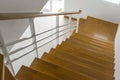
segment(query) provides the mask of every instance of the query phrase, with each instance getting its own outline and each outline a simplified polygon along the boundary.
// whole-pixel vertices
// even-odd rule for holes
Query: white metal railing
[[[12,63],[16,61],[17,60],[18,60],[23,57],[34,51],[36,51],[36,56],[39,57],[38,53],[38,49],[47,44],[55,40],[57,40],[57,43],[59,43],[59,38],[64,35],[69,33],[73,31],[72,30],[76,29],[76,32],[78,32],[79,17],[78,16],[77,20],[77,24],[76,22],[72,22],[72,16],[73,14],[77,14],[79,16],[80,14],[81,11],[77,12],[69,12],[67,13],[63,12],[65,13],[49,14],[48,16],[56,16],[56,27],[45,31],[37,34],[35,33],[35,29],[34,18],[31,18],[30,16],[29,20],[30,24],[28,25],[30,25],[31,33],[32,35],[29,37],[28,37],[14,41],[7,44],[6,45],[1,34],[0,32],[0,46],[2,50],[2,53],[3,51],[5,58],[5,62],[6,60],[5,64],[9,66],[14,76],[15,74],[15,73]],[[10,45],[14,45],[16,44],[30,39],[32,39],[32,43],[28,45],[26,45],[23,47],[22,47],[10,52],[7,51],[7,47],[12,46]],[[31,46],[34,46],[34,49],[30,50],[32,51],[27,52],[22,55],[18,57],[15,57],[15,58],[11,60],[10,57],[11,55],[15,54],[20,51],[29,47]],[[59,23],[59,16],[62,15],[68,15],[68,14],[70,15],[69,19],[69,23],[65,24],[60,26]],[[51,34],[46,37],[43,38],[39,40],[36,40],[36,37],[41,35],[50,31],[53,31],[51,30],[55,30],[57,31]],[[38,47],[37,43],[42,41],[54,35],[58,35],[56,37],[52,39],[47,41],[46,43],[42,44],[39,46]],[[68,28],[61,30],[60,29],[61,27],[65,27],[63,26],[69,26]],[[12,15],[12,18],[10,15],[8,19],[14,19]],[[7,20],[6,16],[5,19],[1,18],[4,19],[3,20]],[[63,32],[63,34],[58,34],[62,32]],[[43,18],[44,15],[42,14],[41,14]],[[40,14],[39,16],[37,15],[38,18],[40,16],[41,18]],[[26,17],[21,17],[23,18],[28,18]],[[66,32],[64,34],[64,31],[68,31]],[[45,13],[45,15],[46,17],[47,15]],[[14,15],[15,19],[16,19],[16,18]],[[19,20],[20,18],[20,17],[18,18]],[[34,17],[36,17],[35,15]]]

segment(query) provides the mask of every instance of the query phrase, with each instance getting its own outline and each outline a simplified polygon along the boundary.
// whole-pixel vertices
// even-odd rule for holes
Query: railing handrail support
[[[5,60],[3,61],[9,61],[8,67],[9,66],[13,75],[15,76],[15,72],[12,64],[7,50],[5,44],[4,40],[3,39],[2,33],[0,31],[0,37],[1,49],[3,53],[4,57]]]
[[[34,43],[34,45],[33,45],[36,52],[36,57],[39,57],[38,52],[36,40],[36,35],[35,37],[36,33],[35,35],[35,29],[34,18],[29,18],[29,21],[31,34],[33,37],[32,39]]]
[[[72,21],[72,15],[73,14],[69,15],[69,23],[73,22]],[[69,34],[68,38],[71,36],[72,32],[71,28],[70,29],[70,36]],[[71,25],[70,23],[68,27],[72,27],[71,26]]]
[[[57,15],[56,18],[56,27],[57,29],[56,28],[57,35],[55,36],[59,36],[59,15]],[[59,44],[59,37],[57,40],[57,44]]]
[[[77,21],[76,28],[76,33],[78,33],[79,29],[79,24],[80,16],[80,12],[77,17]]]

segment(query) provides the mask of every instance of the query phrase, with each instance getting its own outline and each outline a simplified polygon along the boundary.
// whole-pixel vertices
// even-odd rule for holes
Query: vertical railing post
[[[34,18],[30,18],[29,21],[31,33],[33,37],[32,39],[34,44],[34,48],[36,52],[36,56],[39,57],[38,52],[36,40],[35,27],[34,22]]]
[[[79,24],[80,14],[78,14],[77,19],[76,29],[76,33],[78,33],[79,28]]]
[[[5,60],[4,61],[8,62],[8,65],[7,65],[10,69],[10,70],[15,77],[15,72],[13,66],[11,62],[10,57],[8,53],[7,49],[5,45],[5,43],[2,36],[2,33],[0,31],[0,41],[1,47],[4,57]]]
[[[57,35],[58,38],[59,35],[59,16],[56,16],[56,26],[57,30],[56,28]],[[58,45],[59,43],[59,38],[57,40]]]
[[[71,26],[72,28],[71,24],[72,20],[72,15],[70,15],[69,18],[69,22],[70,34],[68,37],[70,37],[72,33],[72,29]]]

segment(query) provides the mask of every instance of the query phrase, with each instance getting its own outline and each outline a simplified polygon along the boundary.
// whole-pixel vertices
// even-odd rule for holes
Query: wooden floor
[[[21,68],[15,77],[19,80],[114,80],[114,40],[117,28],[118,25],[110,22],[105,21],[95,18],[88,16],[89,17],[85,20],[86,19],[80,19],[79,29],[79,33],[73,33],[71,37],[55,48],[51,49],[52,50],[48,53],[44,53],[44,54],[41,59],[35,58],[35,59],[31,65],[30,67],[22,66]]]

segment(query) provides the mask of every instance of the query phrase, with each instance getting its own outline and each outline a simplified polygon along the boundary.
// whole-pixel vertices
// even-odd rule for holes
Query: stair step
[[[95,79],[88,77],[82,74],[78,74],[69,70],[58,66],[54,64],[52,64],[43,60],[36,58],[33,62],[31,66],[32,69],[36,70],[41,72],[41,71],[45,73],[54,77],[57,77],[57,79],[62,80],[95,80]]]
[[[4,56],[0,54],[0,80],[4,80]]]
[[[82,37],[81,35],[77,34],[71,37],[72,38],[73,38],[77,40],[86,44],[95,46],[99,48],[105,48],[107,52],[108,51],[114,52],[114,48],[113,47],[109,47],[110,45],[114,46],[112,44],[108,45],[105,45],[105,43],[103,44],[101,44],[97,42],[94,42],[96,41],[92,39],[92,40],[87,39],[87,37]]]
[[[72,36],[72,37],[77,39],[81,41],[87,42],[87,43],[95,45],[96,44],[98,45],[96,46],[103,47],[104,47],[108,49],[109,50],[114,51],[114,45],[103,41],[98,40],[88,36],[77,33],[76,34]]]
[[[84,65],[84,66],[89,68],[92,69],[99,70],[100,71],[104,71],[104,73],[111,75],[115,74],[114,73],[114,70],[112,69],[108,69],[106,66],[106,68],[97,64],[93,62],[91,62],[88,60],[84,58],[80,58],[76,56],[69,54],[69,53],[59,49],[53,49],[48,53],[58,57],[63,59],[66,60],[67,60],[78,65]]]
[[[80,52],[77,51],[79,50],[75,50],[71,48],[72,49],[63,49],[63,51],[66,51],[70,54],[76,56],[80,58],[85,59],[91,62],[96,63],[96,64],[106,68],[110,69],[110,70],[114,68],[114,63],[109,62],[103,59],[103,60],[96,57],[90,56],[89,54],[85,54]],[[60,45],[58,48],[61,47]]]
[[[89,44],[85,42],[79,41],[80,40],[73,38],[71,38],[67,41],[75,41],[73,42],[77,43],[82,46],[88,48],[86,47],[93,49],[104,52],[107,54],[107,53],[112,55],[113,57],[114,55],[114,50],[110,49],[108,49],[105,47],[99,47],[99,45],[94,43],[95,44]]]
[[[58,80],[45,74],[39,72],[27,67],[24,66],[23,65],[17,74],[16,77],[18,80]]]
[[[114,63],[112,62],[114,62],[114,58],[110,57],[107,56],[103,54],[95,53],[95,52],[84,49],[80,48],[81,49],[75,49],[70,47],[66,45],[67,46],[59,45],[58,45],[56,49],[58,49],[68,52],[72,55],[79,57],[80,55],[80,59],[82,55],[85,56],[89,56],[95,58],[101,59],[106,61]],[[83,56],[83,58],[84,58],[84,57]]]
[[[107,50],[106,48],[101,48],[95,45],[90,45],[82,42],[76,39],[72,38],[71,38],[65,42],[72,42],[74,45],[77,44],[76,46],[79,46],[84,48],[87,49],[95,50],[96,51],[104,54],[104,53],[109,56],[114,56],[114,51]]]
[[[88,16],[84,24],[85,25],[79,26],[81,28],[79,32],[81,34],[88,35],[90,37],[97,39],[101,41],[107,42],[113,44],[114,44],[114,40],[118,25],[119,24],[115,24],[110,22],[95,18]]]
[[[79,26],[83,25],[85,23],[86,19],[80,18],[79,21]],[[76,34],[76,31],[73,31],[72,36]],[[79,28],[79,27],[78,26],[78,28]],[[79,32],[79,29],[78,30]]]
[[[90,57],[87,55],[83,53],[80,54],[76,52],[75,53],[73,49],[73,51],[71,50],[62,50],[61,48],[61,51],[59,49],[59,52],[64,52],[65,54],[67,52],[69,54],[83,60],[93,64],[96,64],[96,68],[97,66],[102,68],[105,69],[112,70],[114,67],[114,63],[111,67],[111,64],[107,63],[108,64],[103,63],[105,64],[96,63],[99,61],[95,59],[96,60],[93,59],[91,60],[92,57]],[[56,50],[57,50],[57,49],[56,48]],[[53,52],[53,51],[52,50],[52,52]],[[86,56],[87,56],[87,57],[86,58]],[[100,60],[100,59],[99,58],[99,60]],[[109,65],[110,65],[110,66],[109,67]]]
[[[114,54],[110,54],[103,51],[101,51],[94,49],[91,48],[86,46],[82,46],[75,42],[76,41],[71,41],[70,39],[68,40],[67,41],[62,43],[60,46],[62,47],[66,46],[74,49],[74,50],[78,50],[78,51],[86,53],[85,52],[89,53],[87,52],[93,52],[94,53],[103,55],[113,58],[112,61],[114,59],[113,55],[114,57]],[[81,49],[82,49],[82,50],[81,51]],[[83,50],[85,51],[82,51]]]
[[[80,18],[79,23],[82,24],[86,21],[86,19]]]
[[[70,70],[75,72],[79,74],[80,73],[82,73],[88,76],[90,76],[98,80],[113,80],[113,75],[111,76],[104,74],[104,72],[97,71],[92,69],[86,68],[88,67],[83,67],[81,64],[81,66],[65,60],[64,59],[60,59],[60,58],[53,56],[55,55],[50,54],[50,55],[46,53],[46,55],[45,53],[42,57],[42,59],[51,63],[59,66]]]
[[[15,78],[11,73],[7,67],[5,65],[5,80],[18,80],[16,79]]]
[[[95,26],[95,27],[98,26],[98,27],[102,25],[102,27],[107,27],[108,30],[110,26],[112,28],[114,32],[112,33],[116,32],[116,30],[118,26],[118,24],[116,23],[111,22],[103,20],[103,19],[96,18],[91,16],[88,16],[87,19],[87,21],[92,22],[93,22],[92,24],[93,24],[95,23],[94,22],[99,23],[102,23],[100,24]],[[113,33],[113,35],[114,35],[114,34]]]
[[[63,46],[63,42],[62,45],[58,46],[62,48],[64,48],[64,49],[67,48],[67,50],[70,50],[68,52],[70,52],[71,51],[71,53],[73,53],[75,56],[76,54],[79,55],[79,57],[82,57],[87,59],[88,58],[90,60],[96,61],[96,63],[104,64],[105,65],[106,63],[110,63],[111,64],[110,66],[113,66],[114,65],[114,62],[111,60],[110,61],[107,61],[103,59],[99,59],[99,58],[98,59],[96,54],[101,54],[96,52],[96,54],[94,54],[95,57],[92,56],[90,53],[90,52],[88,53],[88,51],[86,50],[83,51],[83,50],[82,51],[80,46],[76,46],[77,44],[74,45],[73,43],[69,42],[66,41]],[[85,53],[88,53],[88,54],[85,54]],[[89,56],[86,56],[89,55]],[[68,46],[66,47],[66,46]],[[71,47],[70,46],[71,46]],[[58,48],[58,47],[57,47]],[[104,54],[105,55],[105,54]],[[95,55],[96,55],[96,56]],[[111,57],[112,58],[112,57]],[[97,60],[97,61],[96,60]]]

